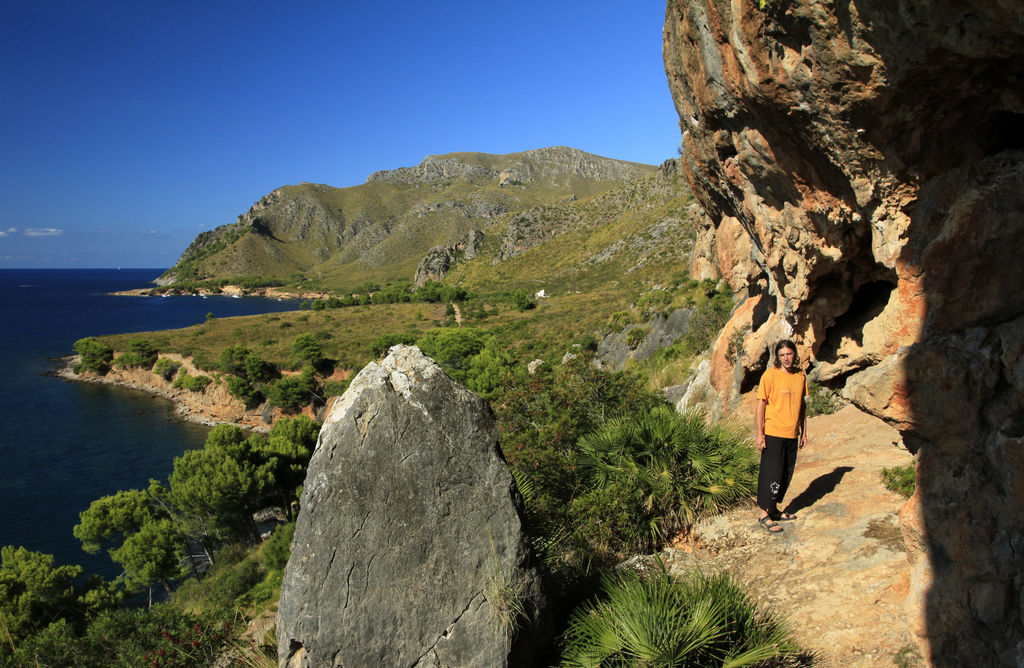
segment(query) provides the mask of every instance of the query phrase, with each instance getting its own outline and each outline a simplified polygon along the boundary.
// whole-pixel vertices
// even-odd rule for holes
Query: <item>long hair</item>
[[[793,366],[798,369],[800,361],[796,346],[790,339],[784,339],[779,341],[778,341],[774,347],[774,358],[773,363],[775,368],[781,368],[781,363],[779,357],[779,353],[783,348],[787,348],[793,350],[794,356]]]

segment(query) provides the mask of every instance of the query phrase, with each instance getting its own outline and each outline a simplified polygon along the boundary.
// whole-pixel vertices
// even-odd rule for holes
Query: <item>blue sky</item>
[[[460,151],[506,153],[563,144],[608,157],[655,164],[676,155],[680,132],[660,58],[664,2],[550,0],[543,2],[261,2],[72,2],[7,0],[0,15],[0,267],[169,267],[200,231],[231,222],[274,187],[308,181],[341,187],[361,184],[372,171],[416,164],[427,155]]]

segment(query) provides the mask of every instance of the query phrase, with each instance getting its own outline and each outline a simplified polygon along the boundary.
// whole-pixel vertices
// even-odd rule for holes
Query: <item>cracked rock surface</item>
[[[543,601],[537,574],[529,565],[529,550],[519,517],[519,501],[512,478],[497,449],[497,432],[493,416],[483,400],[450,380],[436,364],[414,347],[394,346],[383,362],[367,365],[329,412],[308,469],[291,555],[283,579],[278,618],[279,660],[287,666],[490,666],[530,665]],[[517,619],[517,633],[508,623],[515,598],[526,612]]]
[[[802,359],[814,359],[817,379],[896,428],[916,456],[916,494],[899,521],[908,547],[910,577],[907,616],[925,661],[935,666],[1024,666],[1024,348],[1024,292],[1019,267],[1024,229],[1024,16],[1020,0],[966,3],[953,0],[822,2],[815,0],[740,2],[729,0],[668,0],[664,36],[665,68],[682,127],[682,171],[707,215],[694,243],[698,276],[722,277],[747,297],[715,345],[708,382],[727,407],[737,405],[769,363],[768,352],[774,340],[792,338]],[[729,341],[743,339],[742,364],[728,364]]]

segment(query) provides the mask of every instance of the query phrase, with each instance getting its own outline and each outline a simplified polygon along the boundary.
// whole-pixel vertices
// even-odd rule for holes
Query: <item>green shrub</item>
[[[417,335],[410,333],[388,333],[376,337],[371,343],[371,352],[374,357],[382,357],[393,345],[412,345],[416,343]]]
[[[292,353],[301,360],[315,366],[320,363],[324,355],[322,342],[313,334],[307,332],[297,336],[293,341],[291,348]]]
[[[520,289],[512,292],[511,297],[512,303],[521,311],[529,310],[537,307],[537,304],[526,291]]]
[[[231,374],[238,376],[245,376],[245,371],[244,363],[246,356],[250,353],[249,349],[242,345],[236,345],[224,348],[219,355],[217,368],[224,373]]]
[[[625,336],[625,342],[628,348],[635,350],[646,337],[650,330],[646,327],[641,326],[637,326],[630,329]]]
[[[464,378],[467,387],[483,397],[489,399],[495,396],[504,381],[505,376],[510,373],[514,363],[513,359],[506,348],[498,343],[495,338],[490,337],[480,351],[469,359]]]
[[[309,461],[316,443],[321,425],[305,415],[300,415],[294,418],[282,419],[275,422],[266,441],[260,448],[260,455],[271,465],[272,483],[267,491],[269,500],[284,508],[289,521],[293,518],[293,511],[297,506]]]
[[[589,545],[592,551],[611,560],[628,553],[648,550],[704,515],[720,512],[743,501],[753,493],[757,479],[757,460],[754,449],[743,435],[720,426],[710,426],[697,414],[678,415],[668,407],[659,407],[645,415],[611,420],[579,441],[578,462],[588,492],[575,502],[573,514],[583,513],[576,525],[580,541],[589,541],[591,535],[606,534],[601,545]],[[594,516],[589,506],[601,504],[607,517]]]
[[[883,468],[880,474],[886,488],[901,495],[905,498],[910,498],[914,493],[916,488],[915,465],[912,463],[906,465],[889,468]]]
[[[177,388],[182,388],[194,392],[202,392],[213,380],[205,375],[192,376],[186,372],[182,371],[172,383],[172,387]]]
[[[460,381],[464,380],[464,376],[458,372],[469,366],[469,360],[480,352],[485,346],[487,339],[481,330],[469,326],[459,328],[441,328],[429,330],[422,335],[416,342],[422,351],[440,364],[454,378]]]
[[[250,383],[248,379],[235,376],[230,376],[227,381],[227,386],[230,394],[235,397],[240,399],[244,402],[246,409],[251,410],[263,403],[264,399],[263,394]]]
[[[254,387],[259,383],[270,381],[277,376],[277,369],[271,364],[265,361],[256,353],[242,345],[228,346],[220,352],[216,368],[224,373],[231,374],[246,381]],[[243,388],[237,384],[239,391]]]
[[[579,346],[582,351],[589,352],[594,352],[598,349],[599,341],[592,335],[587,334],[578,336],[572,340],[570,346]]]
[[[691,317],[685,333],[681,338],[687,350],[692,353],[699,353],[709,348],[728,320],[733,306],[731,294],[727,292],[715,292],[713,285],[708,299],[698,306]],[[709,280],[714,283],[713,279],[706,279],[704,283],[705,287]]]
[[[295,529],[295,522],[277,526],[270,538],[265,541],[261,549],[263,562],[267,570],[283,571],[290,556],[290,548]]]
[[[109,372],[111,363],[113,359],[113,349],[94,337],[87,337],[77,340],[73,345],[74,350],[80,357],[80,362],[74,366],[74,373],[91,372],[103,375]]]
[[[431,281],[428,281],[415,290],[416,300],[430,303],[449,302],[459,302],[464,301],[471,296],[464,288],[457,286],[445,286],[439,283]]]
[[[637,308],[642,312],[650,316],[657,315],[663,315],[673,299],[672,293],[663,289],[655,290],[641,297],[637,302]]]
[[[527,528],[536,549],[551,570],[572,577],[572,571],[584,567],[590,556],[587,551],[571,543],[586,532],[575,530],[586,508],[572,508],[572,501],[590,489],[578,462],[577,445],[580,438],[598,429],[609,419],[644,413],[664,402],[661,396],[646,389],[640,377],[632,373],[603,371],[594,367],[592,354],[581,354],[564,365],[557,365],[548,373],[530,375],[523,369],[505,375],[490,401],[498,421],[501,449],[522,489],[532,490],[527,506]],[[595,518],[592,527],[600,526],[599,518]]]
[[[160,358],[155,364],[153,368],[154,373],[162,377],[167,381],[171,381],[182,364],[169,358]]]
[[[633,318],[629,311],[618,311],[610,315],[606,327],[610,331],[616,332],[619,331],[628,324],[632,322]]]
[[[785,622],[769,612],[759,611],[753,600],[726,574],[706,576],[698,573],[678,580],[660,571],[646,577],[628,571],[605,578],[600,599],[581,605],[572,615],[564,639],[565,649],[561,666],[592,668],[596,666],[636,667],[731,666],[809,666],[815,657],[799,648]]]
[[[341,396],[348,388],[354,375],[347,380],[339,381],[325,381],[322,383],[323,393],[325,397]]]
[[[265,573],[257,559],[250,557],[222,569],[220,568],[204,577],[204,584],[206,588],[204,599],[207,604],[219,608],[233,607],[236,601],[262,580]]]
[[[278,601],[283,575],[282,571],[268,571],[262,580],[241,595],[238,600],[238,604],[246,609]],[[276,661],[268,661],[267,663],[257,665],[270,667],[276,665]],[[272,657],[276,657],[276,653],[272,653]]]
[[[158,350],[145,340],[135,339],[130,339],[127,345],[127,350],[123,353],[114,361],[114,365],[122,368],[133,367],[147,369],[151,369],[157,360],[158,354]]]
[[[727,360],[732,363],[736,363],[740,361],[744,353],[744,343],[747,336],[751,331],[751,326],[747,325],[737,329],[730,335],[726,355]]]
[[[893,663],[896,668],[918,668],[924,664],[920,648],[914,643],[909,643],[893,654]]]
[[[271,363],[264,360],[256,353],[248,353],[244,359],[244,376],[249,382],[254,384],[271,381],[279,376],[277,368]]]
[[[4,546],[0,549],[0,619],[4,624],[4,640],[8,633],[16,639],[43,629],[52,622],[62,619],[78,624],[90,613],[119,603],[105,583],[94,577],[86,581],[82,587],[81,566],[61,565],[55,567],[53,555],[28,550],[24,547]],[[0,658],[5,650],[0,648]]]
[[[90,622],[83,632],[65,623],[58,623],[31,637],[17,643],[15,652],[8,665],[25,666],[74,666],[78,668],[108,668],[112,666],[170,666],[199,667],[213,665],[231,636],[231,615],[222,611],[199,615],[184,612],[169,603],[158,603],[147,609],[122,609],[101,614]]]
[[[273,405],[280,407],[285,413],[297,413],[305,406],[322,400],[322,389],[315,380],[312,367],[306,366],[300,376],[288,376],[281,379],[269,387],[267,395]]]
[[[809,383],[806,401],[807,415],[811,417],[818,415],[830,414],[834,413],[843,407],[845,403],[838,395],[829,389],[814,383]]]

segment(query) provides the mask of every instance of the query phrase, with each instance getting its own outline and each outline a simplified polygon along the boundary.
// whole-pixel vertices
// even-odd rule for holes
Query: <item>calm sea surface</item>
[[[106,555],[88,556],[71,533],[80,513],[95,499],[124,489],[145,488],[152,477],[166,481],[175,456],[202,445],[208,429],[174,419],[171,402],[131,390],[86,383],[74,383],[46,375],[58,367],[53,358],[72,354],[76,339],[99,334],[178,328],[202,322],[209,311],[218,318],[295,309],[298,302],[254,298],[206,297],[113,297],[108,292],[146,286],[164,270],[0,270],[0,459],[0,545],[17,545],[54,555],[57,564],[75,563],[111,578],[119,573]]]

